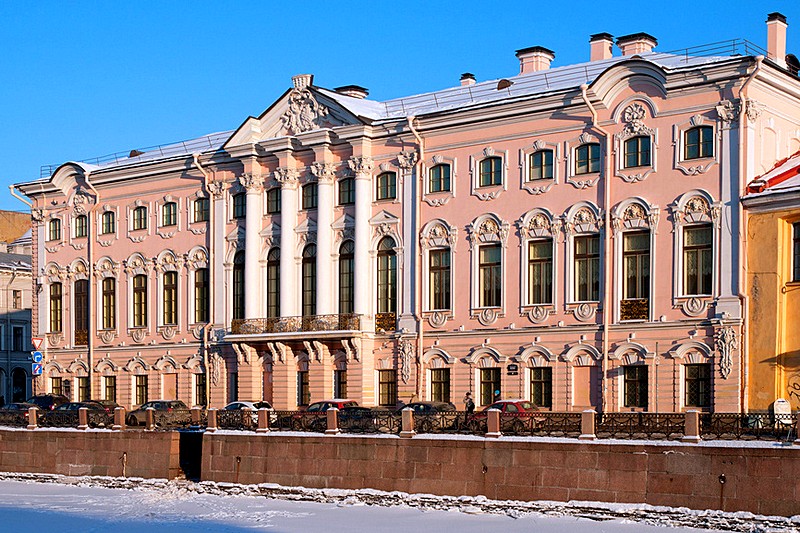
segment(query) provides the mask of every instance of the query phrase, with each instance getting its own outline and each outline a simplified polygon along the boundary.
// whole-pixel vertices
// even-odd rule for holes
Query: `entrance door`
[[[22,368],[16,368],[12,373],[12,400],[15,402],[24,402],[27,397],[27,374]]]
[[[164,399],[169,400],[178,400],[178,374],[176,373],[174,374],[163,374],[164,384]]]

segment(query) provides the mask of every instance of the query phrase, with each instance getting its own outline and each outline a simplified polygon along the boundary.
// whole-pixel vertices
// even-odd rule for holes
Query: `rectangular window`
[[[377,189],[376,200],[396,199],[396,174],[393,172],[383,172],[377,178]]]
[[[800,222],[798,222],[793,224],[793,244],[792,248],[793,260],[793,270],[792,281],[800,281]]]
[[[168,325],[177,325],[177,273],[173,271],[164,273],[163,278],[163,324]]]
[[[280,316],[280,249],[274,248],[268,253],[267,266],[267,317],[274,318]]]
[[[649,166],[651,160],[650,137],[646,136],[639,136],[627,140],[624,144],[624,167],[629,168],[641,166]]]
[[[209,321],[209,269],[202,268],[195,271],[195,284],[194,288],[195,306],[195,323],[205,323]]]
[[[114,278],[105,278],[102,282],[102,298],[103,306],[102,323],[103,329],[114,329],[116,325],[115,315],[116,303],[115,285],[116,281]]]
[[[20,352],[25,351],[26,344],[24,339],[25,335],[25,327],[18,327],[14,326],[12,329],[12,347],[14,351]]]
[[[89,377],[77,377],[78,393],[78,401],[86,401],[90,399]]]
[[[352,178],[346,178],[338,181],[339,193],[339,205],[351,205],[355,203],[355,180]]]
[[[713,239],[712,226],[710,225],[684,227],[684,246],[683,255],[684,265],[684,295],[712,295],[713,264],[712,239]]]
[[[431,369],[431,400],[439,402],[450,402],[450,369],[446,368],[442,369]]]
[[[88,219],[86,215],[78,215],[75,220],[75,237],[78,238],[86,237],[88,233]]]
[[[173,226],[177,224],[177,203],[173,202],[168,202],[162,206],[162,226]]]
[[[280,213],[281,207],[281,187],[275,187],[268,190],[266,194],[267,196],[267,214],[276,214]]]
[[[233,274],[232,272],[233,282],[232,300],[233,308],[233,319],[244,319],[245,298],[244,269],[244,252],[237,252],[234,261]]]
[[[103,376],[104,394],[104,399],[110,401],[116,402],[116,376]]]
[[[481,161],[479,165],[479,187],[502,185],[502,158],[498,157],[490,157]]]
[[[548,367],[536,367],[530,369],[530,386],[531,402],[538,407],[552,408],[552,368]]]
[[[600,275],[600,255],[599,251],[600,245],[600,240],[598,235],[575,236],[574,242],[575,254],[574,252],[575,293],[576,301],[599,301]]]
[[[580,145],[576,150],[575,173],[576,175],[600,172],[600,145],[595,143]]]
[[[532,305],[539,304],[552,304],[553,262],[553,250],[552,239],[542,239],[528,242],[528,304]]]
[[[59,395],[63,394],[62,381],[62,377],[50,377],[50,385],[51,393],[55,395]]]
[[[529,181],[544,179],[553,179],[553,150],[541,150],[534,153],[529,156]]]
[[[12,305],[13,309],[22,309],[23,305],[23,292],[20,290],[12,290],[12,301],[13,299]]]
[[[142,230],[147,228],[147,208],[143,206],[139,206],[134,209],[133,214],[133,230]]]
[[[206,406],[207,404],[206,374],[201,373],[197,373],[199,374],[194,374],[195,386],[195,405]]]
[[[395,406],[397,402],[397,388],[396,371],[392,369],[390,370],[378,370],[379,405],[384,406]]]
[[[147,402],[148,396],[148,375],[136,375],[135,378],[135,405],[141,405]]]
[[[210,202],[209,198],[199,198],[194,201],[193,206],[193,222],[205,222],[209,221],[210,209]]]
[[[650,232],[625,233],[623,244],[623,285],[624,299],[645,299],[649,298],[650,274]]]
[[[640,408],[647,409],[648,403],[648,367],[643,365],[629,365],[624,367],[624,407],[629,408]]]
[[[72,312],[74,319],[74,339],[75,345],[82,346],[87,345],[88,339],[88,280],[76,280],[74,286],[74,308]]]
[[[480,405],[488,405],[494,402],[496,398],[500,398],[501,390],[500,384],[501,382],[501,368],[484,368],[479,370],[480,374]]]
[[[686,131],[684,139],[684,159],[693,159],[709,157],[713,157],[713,150],[714,146],[713,135],[713,127],[709,126],[699,126]]]
[[[107,211],[102,214],[101,222],[101,234],[111,234],[115,233],[115,213],[112,211]]]
[[[318,202],[318,187],[316,183],[309,183],[302,187],[302,209],[306,210],[313,209],[317,208]]]
[[[50,308],[50,332],[57,333],[62,331],[62,283],[54,283],[50,285],[50,296],[49,300]]]
[[[306,406],[310,404],[310,395],[309,374],[309,370],[302,370],[297,372],[297,385],[298,395],[297,402],[299,406]]]
[[[501,260],[501,245],[486,245],[479,248],[479,307],[497,307],[501,306],[502,285]]]
[[[685,378],[685,407],[709,407],[711,398],[710,394],[711,390],[711,365],[707,364],[684,364]]]
[[[450,191],[450,164],[440,164],[433,167],[429,170],[429,192],[433,193],[438,192]]]
[[[145,327],[147,324],[147,279],[146,275],[136,275],[133,280],[133,327]]]
[[[61,240],[61,223],[60,219],[52,219],[49,223],[49,230],[48,241],[54,241]]]
[[[238,373],[234,372],[229,373],[229,377],[228,402],[238,401]]]
[[[243,193],[239,193],[234,195],[232,199],[233,207],[233,219],[242,219],[246,218],[246,195]]]
[[[431,310],[449,310],[451,306],[451,280],[450,257],[450,248],[445,249],[434,249],[429,252],[429,264],[430,274],[429,282],[430,288],[430,300],[429,305]]]
[[[334,397],[342,399],[346,399],[348,394],[347,389],[347,370],[334,370]]]

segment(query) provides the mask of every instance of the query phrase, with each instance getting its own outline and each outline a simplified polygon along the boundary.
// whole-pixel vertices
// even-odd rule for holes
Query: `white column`
[[[245,239],[245,319],[261,318],[261,304],[262,300],[260,287],[259,268],[259,253],[261,248],[259,238],[262,217],[261,208],[263,188],[263,181],[260,175],[249,173],[239,176],[239,181],[246,190],[246,216]]]
[[[333,222],[334,208],[334,187],[335,167],[334,163],[326,163],[314,162],[311,167],[311,172],[317,177],[318,185],[317,228],[317,236],[316,243],[317,247],[316,266],[317,285],[316,306],[316,314],[321,315],[338,313],[333,303],[332,264],[331,260],[333,235],[331,226]]]
[[[355,190],[356,194],[354,240],[355,247],[354,258],[354,269],[355,289],[354,308],[355,314],[364,315],[369,315],[370,308],[369,303],[373,293],[369,267],[370,229],[369,219],[371,218],[372,196],[372,182],[371,173],[373,166],[373,161],[371,157],[352,157],[347,161],[355,176]],[[372,318],[368,316],[362,316],[362,328],[367,330]]]
[[[295,264],[294,258],[296,245],[295,228],[297,224],[298,196],[298,170],[291,168],[276,168],[274,175],[275,179],[281,184],[281,242],[280,265],[280,304],[281,316],[299,316],[298,300],[299,296],[296,285]]]
[[[402,267],[402,281],[400,293],[397,295],[400,301],[400,313],[399,328],[411,331],[416,331],[416,322],[414,316],[416,307],[417,287],[417,282],[416,262],[418,241],[416,237],[418,232],[416,225],[417,211],[419,207],[417,200],[417,183],[418,177],[414,171],[418,158],[416,151],[398,153],[398,160],[402,173],[402,231],[404,246]]]
[[[225,324],[226,301],[225,292],[220,288],[225,287],[225,272],[224,268],[225,250],[226,208],[225,184],[221,181],[215,181],[210,184],[213,204],[210,208],[214,210],[214,227],[210,229],[214,234],[213,269],[214,277],[211,281],[211,289],[218,288],[214,300],[214,307],[211,311],[210,319],[213,324]]]

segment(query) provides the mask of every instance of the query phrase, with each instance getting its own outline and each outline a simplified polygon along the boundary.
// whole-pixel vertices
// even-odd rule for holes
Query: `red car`
[[[475,432],[485,431],[488,410],[495,409],[501,411],[500,420],[500,426],[501,432],[516,433],[523,433],[535,423],[533,414],[539,410],[531,401],[523,399],[509,399],[496,401],[470,417],[467,423],[470,428]]]

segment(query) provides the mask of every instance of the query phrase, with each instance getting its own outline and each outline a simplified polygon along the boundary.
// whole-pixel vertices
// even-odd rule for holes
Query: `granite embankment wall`
[[[705,444],[623,444],[537,441],[516,439],[438,439],[418,436],[412,439],[329,436],[238,435],[206,433],[203,445],[202,479],[237,483],[269,483],[317,488],[363,488],[444,495],[484,495],[490,499],[623,502],[733,511],[749,511],[760,514],[792,516],[800,513],[800,447],[782,447]]]
[[[9,472],[61,474],[68,475],[118,476],[152,478],[174,478],[181,474],[179,447],[179,434],[174,432],[47,430],[0,430],[0,471]]]

